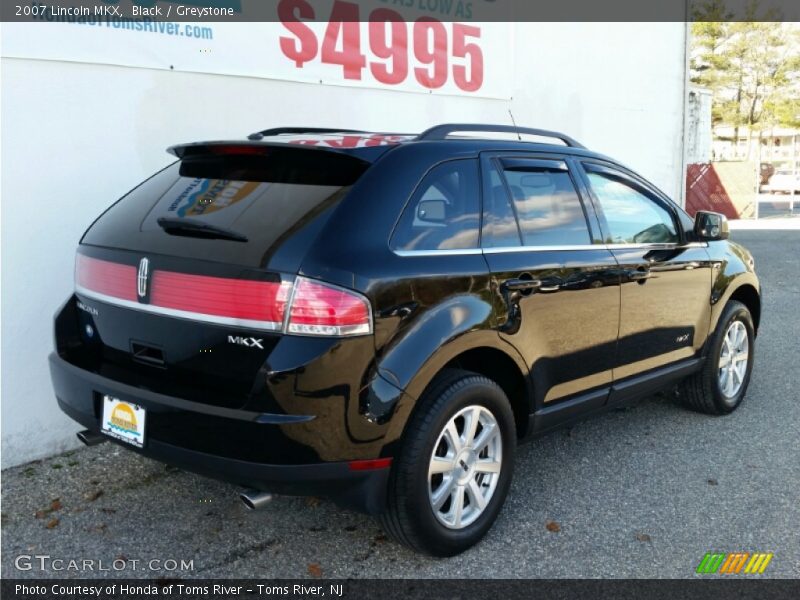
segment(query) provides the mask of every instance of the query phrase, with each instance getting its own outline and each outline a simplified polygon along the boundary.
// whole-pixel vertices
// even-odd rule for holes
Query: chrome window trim
[[[664,249],[674,249],[678,247],[678,243],[613,243],[604,245],[609,249],[636,249],[641,248]]]
[[[499,247],[484,248],[483,251],[486,254],[494,254],[510,252],[534,252],[557,251],[576,251],[600,249],[605,249],[605,246],[600,244],[584,244],[582,245],[565,245],[543,246],[521,246]]]
[[[423,256],[448,256],[471,255],[481,255],[483,252],[481,248],[471,248],[469,249],[444,249],[422,250],[392,250],[392,252],[398,256],[404,257]]]
[[[634,243],[623,243],[605,244],[605,247],[611,250],[616,249],[636,249],[640,248],[663,249],[679,249],[702,248],[708,248],[708,242],[691,242],[686,244],[672,243],[644,243],[640,244]]]
[[[276,332],[282,331],[284,323],[232,318],[167,308],[149,304],[144,304],[110,296],[87,289],[76,284],[75,292],[79,294],[98,301],[117,306],[154,314],[193,321],[198,321],[207,323]]]
[[[561,245],[547,246],[512,246],[466,249],[418,250],[392,250],[395,255],[402,257],[425,256],[446,256],[471,255],[528,252],[565,251],[581,251],[601,249],[611,250],[622,249],[650,249],[655,250],[662,249],[666,250],[675,249],[708,248],[708,242],[691,242],[683,245],[670,243],[646,243],[640,244],[630,243],[608,244]]]

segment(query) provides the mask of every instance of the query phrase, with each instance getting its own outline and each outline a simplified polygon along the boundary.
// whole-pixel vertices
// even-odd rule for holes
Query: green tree
[[[767,12],[760,15],[758,0],[750,0],[745,9],[746,21],[730,21],[731,15],[725,11],[724,0],[712,0],[702,5],[702,13],[695,6],[695,18],[720,18],[716,20],[695,21],[692,25],[691,79],[694,83],[709,88],[713,93],[712,118],[715,124],[725,124],[734,128],[734,139],[738,139],[740,127],[747,127],[750,134],[775,125],[796,126],[800,115],[797,111],[800,94],[800,32],[795,24],[757,21],[775,14]]]

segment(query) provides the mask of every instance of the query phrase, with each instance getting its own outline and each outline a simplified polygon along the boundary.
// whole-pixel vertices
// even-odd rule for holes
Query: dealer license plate
[[[142,449],[144,442],[146,413],[145,409],[137,405],[106,395],[103,399],[103,408],[102,429],[103,433]]]

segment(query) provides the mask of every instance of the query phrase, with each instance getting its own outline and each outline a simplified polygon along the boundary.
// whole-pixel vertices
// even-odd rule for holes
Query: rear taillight
[[[294,280],[266,281],[205,276],[154,269],[143,289],[150,292],[140,297],[137,291],[137,267],[96,259],[78,253],[76,261],[76,292],[107,302],[153,313],[220,324],[282,332],[298,335],[335,337],[368,334],[372,332],[371,308],[368,300],[356,292],[300,277]]]
[[[371,309],[368,300],[355,292],[314,281],[299,276],[296,280],[290,307],[287,333],[320,336],[337,336],[358,335],[371,333],[372,329]]]
[[[78,254],[76,258],[75,271],[75,278],[76,288],[80,291],[90,291],[94,294],[111,298],[135,302],[137,298],[137,271],[135,267],[97,259]]]
[[[229,324],[255,327],[279,331],[283,326],[286,304],[292,287],[290,282],[272,282],[203,276],[156,270],[152,277],[152,289],[149,305],[159,308],[180,313],[184,316],[199,314],[210,318],[205,320],[214,321],[213,317],[219,317]]]

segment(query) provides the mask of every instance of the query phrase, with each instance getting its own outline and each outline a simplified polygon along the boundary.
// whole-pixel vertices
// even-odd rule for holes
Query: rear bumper
[[[352,469],[349,462],[326,462],[291,464],[273,464],[256,460],[246,460],[241,457],[259,457],[261,448],[246,448],[262,441],[265,448],[283,443],[290,447],[294,443],[286,432],[287,428],[300,427],[314,417],[286,415],[270,415],[195,403],[121,383],[75,366],[53,352],[49,358],[51,375],[59,406],[71,418],[89,430],[99,433],[101,426],[101,398],[107,394],[142,406],[148,411],[145,446],[141,449],[109,439],[137,453],[187,470],[242,486],[281,494],[325,496],[346,507],[373,514],[384,510],[389,468],[361,471]],[[188,438],[215,450],[210,452],[183,444]]]

